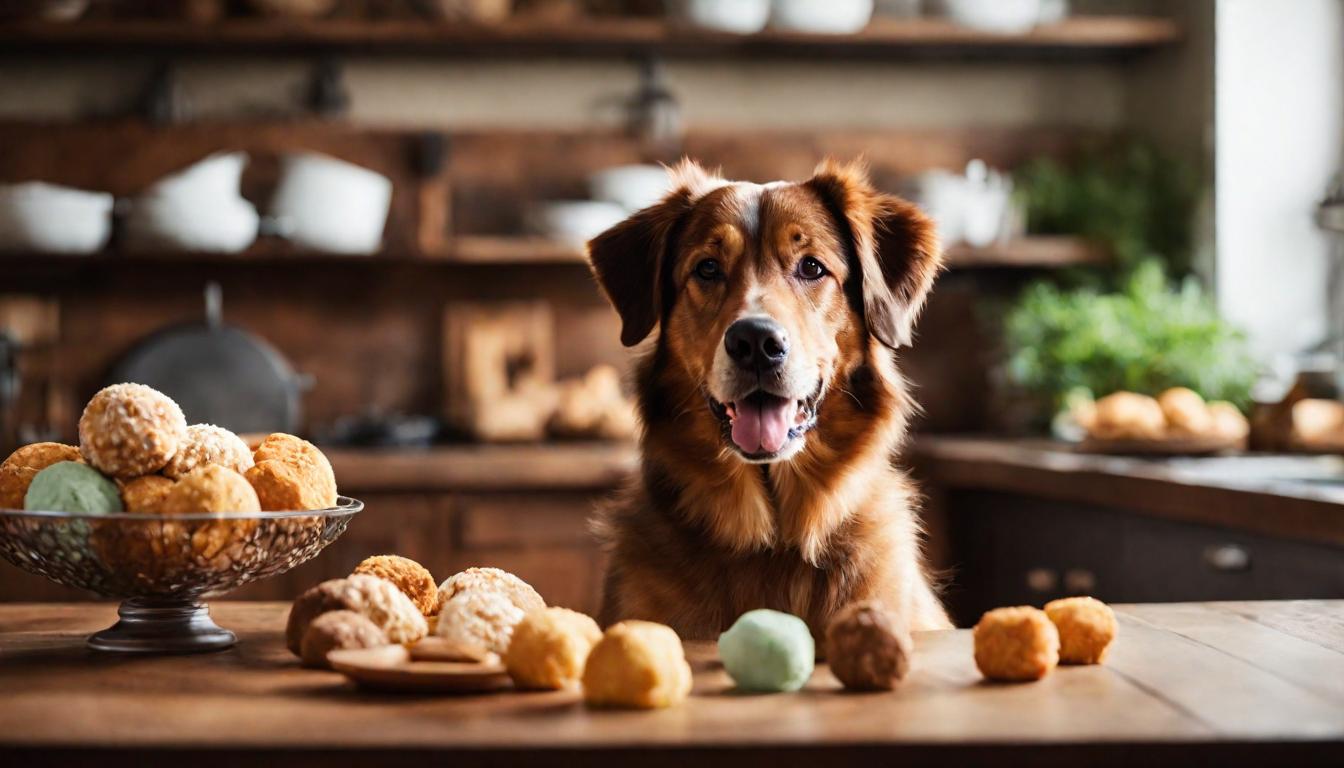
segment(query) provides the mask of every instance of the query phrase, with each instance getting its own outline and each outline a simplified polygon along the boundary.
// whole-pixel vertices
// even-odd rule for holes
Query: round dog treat
[[[126,512],[146,514],[159,514],[163,500],[175,485],[174,481],[161,475],[146,475],[127,481],[119,481],[122,501]]]
[[[81,462],[64,461],[53,464],[35,474],[26,492],[23,508],[29,510],[64,512],[80,514],[115,514],[123,510],[117,486],[94,469]]]
[[[322,614],[312,621],[302,639],[300,654],[304,667],[328,668],[327,653],[337,649],[355,649],[377,647],[389,644],[386,634],[366,616],[349,610],[336,610]]]
[[[826,632],[826,654],[831,671],[845,687],[857,690],[891,690],[908,673],[912,651],[910,635],[898,627],[891,614],[875,602],[854,603],[841,611],[831,622]]]
[[[1092,436],[1104,439],[1159,439],[1165,434],[1166,420],[1161,407],[1152,397],[1124,391],[1111,394],[1097,401],[1091,431]]]
[[[205,465],[187,474],[172,487],[164,497],[159,506],[160,514],[170,515],[210,513],[253,513],[261,511],[257,494],[243,476],[231,469],[218,465]]]
[[[170,479],[178,479],[200,466],[221,465],[242,474],[254,465],[253,453],[240,438],[228,430],[210,424],[196,424],[188,427],[183,444],[161,471]]]
[[[1239,408],[1231,402],[1223,401],[1210,401],[1208,405],[1209,414],[1213,422],[1213,431],[1217,436],[1231,440],[1239,440],[1248,436],[1250,430],[1248,421]]]
[[[1113,610],[1103,602],[1090,597],[1072,597],[1051,601],[1045,605],[1044,610],[1057,629],[1059,638],[1059,661],[1065,664],[1098,664],[1103,662],[1108,650],[1118,631],[1118,624]]]
[[[56,463],[65,461],[84,462],[77,447],[51,442],[43,442],[28,445],[20,448],[10,455],[0,466],[0,509],[22,509],[24,505],[24,498],[33,479],[39,472]]]
[[[1043,611],[1028,606],[994,609],[984,614],[974,629],[974,654],[976,665],[987,679],[1003,681],[1031,681],[1040,679],[1052,671],[1059,661],[1059,636],[1055,626]]]
[[[485,590],[501,593],[521,611],[525,614],[546,607],[545,602],[531,585],[511,573],[497,568],[483,567],[472,567],[453,575],[440,584],[438,589],[440,609],[457,594],[468,591]]]
[[[799,690],[813,673],[815,658],[815,642],[804,620],[790,614],[759,608],[744,614],[718,639],[719,654],[726,670],[740,689],[748,691],[774,692]]]
[[[80,450],[86,460],[102,472],[115,477],[130,478],[156,472],[165,466],[185,440],[187,425],[180,407],[165,395],[145,385],[127,383],[109,386],[97,393],[87,405],[79,421]]]
[[[359,613],[369,619],[384,632],[389,642],[398,644],[415,642],[426,635],[427,627],[424,618],[409,599],[392,583],[377,577],[357,573],[343,579],[328,580],[304,592],[292,605],[286,628],[286,646],[294,655],[301,655],[302,640],[313,620],[324,613],[337,610],[349,610]]]
[[[274,502],[285,506],[266,506],[265,509],[290,510],[324,509],[334,507],[337,500],[337,488],[333,470],[325,455],[312,444],[295,436],[282,433],[274,433],[266,437],[256,449],[254,459],[257,466],[266,465],[265,470],[257,474],[264,487],[258,487],[258,492],[266,505],[268,495],[273,496]],[[280,466],[288,467],[290,471],[281,471]],[[249,479],[254,478],[249,471]]]
[[[653,709],[676,705],[688,697],[692,683],[692,674],[679,637],[670,627],[652,622],[630,620],[609,627],[588,656],[582,676],[585,700],[591,706]]]
[[[1214,423],[1204,399],[1197,393],[1185,387],[1174,387],[1164,391],[1157,398],[1169,429],[1177,434],[1196,436],[1207,435],[1213,431]]]
[[[525,616],[503,593],[481,590],[460,593],[444,605],[438,616],[436,635],[463,649],[482,648],[492,653],[502,655],[508,649],[515,627]]]
[[[369,556],[357,566],[352,573],[373,575],[390,581],[409,597],[421,612],[427,616],[438,610],[438,589],[432,574],[416,561],[396,555]]]
[[[591,617],[565,608],[549,607],[528,613],[514,629],[504,660],[510,676],[517,687],[535,689],[559,689],[575,685],[582,676],[585,662],[592,648],[602,637],[602,631]]]

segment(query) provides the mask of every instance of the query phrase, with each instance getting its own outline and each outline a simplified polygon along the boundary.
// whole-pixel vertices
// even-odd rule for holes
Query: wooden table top
[[[336,674],[302,669],[283,647],[281,635],[287,606],[276,603],[216,603],[211,612],[219,623],[238,632],[242,642],[227,653],[134,659],[86,651],[84,636],[113,622],[112,605],[35,604],[0,606],[0,764],[144,762],[144,749],[189,758],[194,768],[284,751],[286,765],[348,762],[378,756],[451,765],[585,763],[660,765],[770,759],[773,764],[812,764],[823,758],[867,759],[904,765],[930,763],[1133,764],[1140,753],[1146,763],[1239,762],[1344,763],[1344,601],[1120,605],[1121,632],[1106,666],[1061,668],[1038,684],[984,684],[973,666],[969,630],[919,634],[912,674],[894,693],[846,694],[822,666],[800,694],[736,695],[725,673],[710,661],[697,661],[693,697],[677,709],[646,712],[591,711],[572,693],[502,693],[466,697],[377,695],[356,690]]]

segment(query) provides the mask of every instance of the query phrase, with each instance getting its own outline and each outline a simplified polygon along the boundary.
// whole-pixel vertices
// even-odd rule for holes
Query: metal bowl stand
[[[191,599],[156,599],[132,598],[122,602],[118,608],[119,620],[115,625],[90,636],[86,644],[96,651],[128,653],[184,654],[220,651],[232,647],[237,641],[236,635],[214,623],[210,616],[207,604]]]

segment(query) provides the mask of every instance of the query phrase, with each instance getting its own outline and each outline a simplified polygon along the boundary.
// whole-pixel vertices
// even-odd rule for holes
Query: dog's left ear
[[[895,196],[879,192],[870,183],[866,168],[861,161],[845,164],[826,159],[815,171],[813,176],[805,185],[816,192],[835,218],[852,246],[859,270],[849,279],[861,281],[852,295],[858,300],[869,331],[884,344],[893,349],[911,344],[914,324],[944,259],[933,222],[914,204]]]

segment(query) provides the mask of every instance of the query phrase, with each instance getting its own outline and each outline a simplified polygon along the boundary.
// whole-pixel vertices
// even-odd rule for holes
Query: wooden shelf
[[[324,448],[343,489],[358,493],[383,492],[572,490],[609,489],[616,487],[637,468],[639,453],[632,442],[530,444],[468,444],[437,447],[419,450],[397,449]]]
[[[816,55],[838,58],[904,58],[926,56],[999,58],[1019,56],[1057,58],[1121,57],[1178,42],[1182,36],[1179,26],[1169,19],[1143,16],[1078,16],[1021,34],[999,34],[975,30],[940,19],[877,19],[857,35],[833,35],[772,31],[749,35],[720,33],[671,24],[659,19],[593,18],[562,23],[521,19],[491,26],[411,20],[383,21],[339,20],[312,21],[241,19],[205,25],[155,20],[96,20],[62,23],[29,21],[0,23],[0,52],[71,54],[148,52],[217,53],[351,53],[430,54],[440,56],[629,56],[633,55],[777,57]]]

